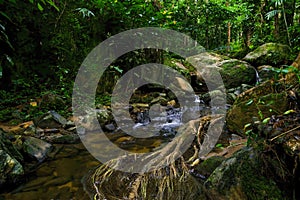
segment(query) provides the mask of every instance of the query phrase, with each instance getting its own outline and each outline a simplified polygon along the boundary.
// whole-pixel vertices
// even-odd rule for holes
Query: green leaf
[[[245,133],[245,135],[249,135],[248,136],[252,133],[252,128],[251,130],[247,130]]]
[[[297,111],[290,109],[292,110],[289,110],[285,112],[284,111],[284,115],[288,115],[288,114],[296,112]]]
[[[0,14],[6,18],[11,22],[12,22],[12,21],[8,15],[4,12],[0,11]]]
[[[259,109],[258,114],[262,120],[264,118],[263,114],[261,110],[260,111]]]
[[[219,143],[217,144],[216,145],[217,148],[222,148],[223,146],[223,145]]]
[[[253,103],[253,99],[250,99],[246,104],[247,106],[252,104]]]
[[[41,11],[45,10],[44,9],[39,2],[37,5],[39,10]]]
[[[266,118],[262,121],[263,124],[267,124],[270,120],[270,117]]]
[[[251,126],[251,123],[247,123],[249,124],[244,125],[244,129],[246,129]]]

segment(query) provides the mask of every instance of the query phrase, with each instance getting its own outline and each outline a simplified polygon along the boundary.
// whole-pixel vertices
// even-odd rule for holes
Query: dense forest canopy
[[[254,0],[250,1],[238,0],[177,1],[173,0],[162,1],[158,0],[133,0],[78,1],[68,0],[64,1],[44,0],[30,0],[26,1],[10,0],[2,0],[0,13],[1,45],[0,69],[2,81],[1,88],[8,90],[25,89],[33,86],[42,90],[49,87],[54,89],[68,87],[64,85],[74,79],[76,72],[86,55],[98,44],[110,36],[129,29],[150,26],[168,28],[188,34],[208,50],[214,50],[245,55],[251,49],[267,42],[278,42],[290,45],[295,53],[300,50],[300,0]]]

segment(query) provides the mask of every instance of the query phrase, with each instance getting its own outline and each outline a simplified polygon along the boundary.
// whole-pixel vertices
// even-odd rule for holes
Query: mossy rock
[[[224,85],[226,89],[237,87],[243,84],[248,84],[253,85],[256,81],[256,71],[249,63],[235,59],[231,59],[225,56],[220,55],[213,53],[206,52],[187,58],[187,61],[191,63],[197,69],[199,80],[202,84],[208,84],[212,88],[220,86],[220,81],[224,81]]]
[[[281,114],[285,112],[288,108],[288,103],[287,94],[284,92],[280,93],[273,93],[258,97],[253,96],[252,98],[237,99],[227,114],[226,119],[227,126],[230,131],[240,134],[244,134],[244,126],[247,124],[252,122],[253,117],[263,120],[263,119],[275,114]]]
[[[246,55],[243,59],[244,60],[250,63],[255,66],[266,65],[274,65],[274,66],[283,64],[287,64],[289,61],[291,50],[289,46],[281,44],[273,43],[267,43],[263,45],[262,45]]]
[[[14,185],[16,184],[23,178],[24,172],[23,166],[21,164],[24,160],[22,155],[15,147],[10,140],[10,139],[6,133],[0,129],[0,190],[3,188],[7,187],[7,185]]]
[[[2,150],[9,154],[10,155],[15,158],[20,162],[23,162],[24,160],[23,156],[16,147],[16,145],[12,143],[13,140],[17,140],[16,139],[12,134],[10,137],[9,133],[4,132],[1,128],[0,131],[0,150]]]
[[[217,66],[221,68],[220,73],[223,79],[225,87],[226,89],[237,87],[243,84],[254,85],[256,82],[256,72],[255,70],[249,63],[242,61],[234,59],[230,59],[232,60],[226,60],[219,63]]]
[[[202,162],[198,165],[197,165],[195,169],[197,172],[205,177],[209,177],[218,166],[223,162],[225,158],[221,156],[214,156],[212,157],[211,157]]]
[[[261,173],[262,163],[257,153],[253,149],[249,148],[244,148],[236,153],[231,157],[227,159],[218,167],[214,171],[205,183],[205,187],[208,193],[212,193],[215,197],[215,199],[278,199],[283,199],[282,193],[273,180],[262,175]]]

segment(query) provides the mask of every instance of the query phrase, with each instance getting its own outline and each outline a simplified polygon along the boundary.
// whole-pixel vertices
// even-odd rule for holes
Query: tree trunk
[[[300,69],[300,51],[296,59],[292,64],[292,66],[298,69],[299,71]]]
[[[231,24],[232,23],[228,22],[227,27],[228,27],[227,36],[227,54],[230,50],[230,46],[231,36]],[[227,0],[226,4],[227,8],[229,6],[229,2]]]

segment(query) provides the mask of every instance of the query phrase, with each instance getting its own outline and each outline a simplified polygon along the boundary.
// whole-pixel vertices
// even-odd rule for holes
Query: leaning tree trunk
[[[293,66],[298,69],[300,70],[300,51],[296,59],[292,64],[292,66]]]

